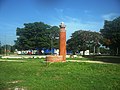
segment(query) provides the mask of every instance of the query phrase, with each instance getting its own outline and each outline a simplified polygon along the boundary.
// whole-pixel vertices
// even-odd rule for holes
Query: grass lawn
[[[31,60],[26,60],[26,62],[0,62],[0,90],[13,90],[16,88],[24,88],[24,90],[120,90],[120,65],[118,64],[100,64],[82,63],[73,62],[59,63],[47,63],[40,61],[42,60],[37,60],[29,59]]]
[[[89,58],[83,57],[81,58],[65,58],[68,60],[91,60]]]
[[[67,58],[67,60],[83,60],[96,61],[100,61],[108,63],[113,63],[120,64],[120,56],[85,56],[81,58]]]

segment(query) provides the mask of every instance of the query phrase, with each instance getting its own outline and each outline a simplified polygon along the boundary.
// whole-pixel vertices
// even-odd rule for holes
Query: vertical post
[[[95,47],[94,45],[94,50],[93,54],[95,55]]]
[[[51,56],[53,54],[52,50],[53,46],[53,38],[51,34]]]
[[[118,46],[117,48],[117,54],[115,55],[118,55],[119,51]]]
[[[63,22],[59,25],[60,27],[60,40],[59,51],[59,55],[62,56],[63,56],[63,61],[66,61],[66,32],[65,27],[66,27],[64,23]]]

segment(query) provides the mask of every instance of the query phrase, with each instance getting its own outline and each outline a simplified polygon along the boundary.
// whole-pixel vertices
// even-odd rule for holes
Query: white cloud
[[[110,14],[106,14],[101,17],[105,20],[112,20],[119,16],[120,16],[120,14],[116,13],[108,13]]]
[[[71,35],[71,34],[78,30],[88,30],[97,31],[101,30],[99,29],[103,27],[103,23],[100,22],[86,21],[84,24],[81,19],[76,18],[68,16],[61,16],[63,17],[59,19],[55,19],[57,20],[57,23],[53,25],[56,25],[63,21],[64,23],[65,21],[65,23],[67,27],[66,26],[67,34],[67,39],[69,39]]]
[[[57,25],[57,26],[62,22],[64,22],[65,23],[67,27],[66,26],[67,34],[67,39],[69,39],[72,33],[73,33],[78,30],[87,30],[98,31],[103,27],[103,23],[101,22],[87,21],[82,21],[82,19],[78,17],[72,17],[67,15],[63,15],[65,14],[63,9],[61,9],[55,8],[55,10],[58,15],[55,17],[54,18],[55,22],[51,21],[52,26],[53,25]],[[88,12],[91,12],[87,10],[83,12],[90,13]]]
[[[67,39],[69,39],[72,33],[73,33],[78,30],[85,30],[98,31],[103,27],[102,23],[98,22],[91,22],[87,23],[75,22],[66,22],[67,28],[66,27],[67,31]]]
[[[83,23],[80,21],[73,21],[69,22],[66,22],[67,28],[66,27],[68,35],[69,36],[70,34],[78,30],[86,30],[99,31],[100,27],[101,29],[103,25],[101,24],[103,23],[97,22],[91,22],[91,21]],[[69,37],[68,37],[68,38],[69,38]]]

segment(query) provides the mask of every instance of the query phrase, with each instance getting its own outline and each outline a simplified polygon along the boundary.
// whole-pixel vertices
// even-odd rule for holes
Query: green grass
[[[81,58],[67,58],[67,60],[83,60],[96,61],[100,61],[109,63],[113,63],[120,64],[120,56],[85,56]]]
[[[120,64],[120,56],[85,56],[84,58],[88,59],[89,60],[95,61],[99,61],[111,63],[115,63]]]
[[[70,62],[62,63],[47,63],[43,62],[40,60],[26,60],[26,62],[21,62],[23,63],[17,62],[0,62],[0,90],[6,90],[9,88],[13,89],[12,90],[16,87],[22,88],[22,87],[28,90],[120,90],[120,65],[118,64],[99,64],[81,63],[74,63]],[[17,83],[12,83],[15,81],[17,81]]]
[[[89,58],[81,57],[83,58],[66,58],[66,60],[89,60]]]

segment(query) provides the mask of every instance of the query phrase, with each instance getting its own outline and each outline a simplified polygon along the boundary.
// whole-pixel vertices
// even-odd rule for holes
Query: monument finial
[[[60,28],[65,28],[67,26],[63,23],[65,22],[61,22],[60,26],[59,24]]]

